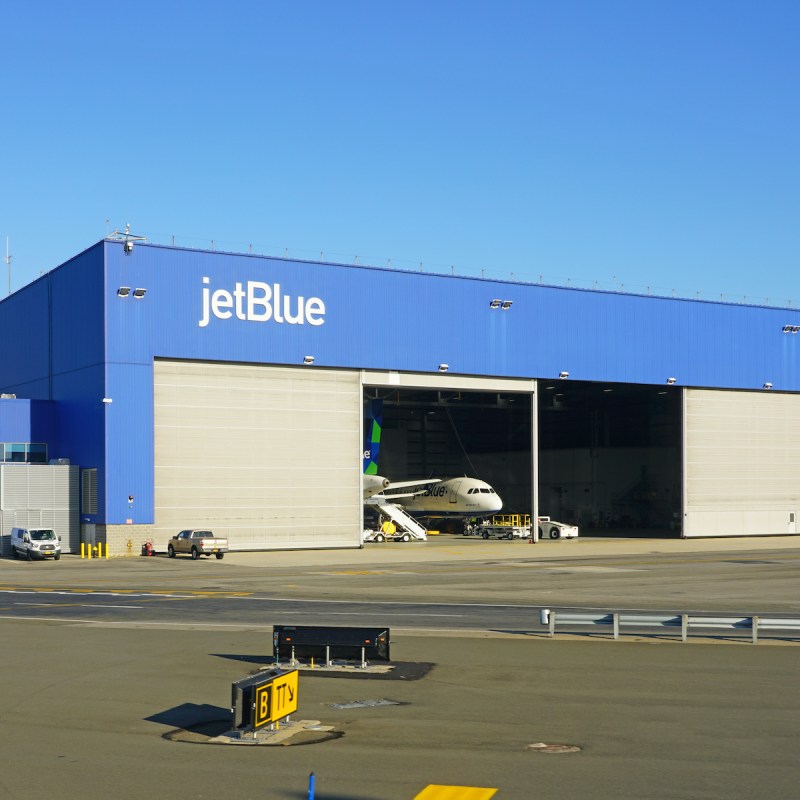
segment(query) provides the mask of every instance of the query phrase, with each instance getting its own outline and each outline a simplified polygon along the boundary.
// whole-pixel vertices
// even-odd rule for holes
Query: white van
[[[10,539],[13,558],[25,557],[29,560],[52,558],[59,561],[61,554],[61,539],[52,529],[40,528],[25,528],[13,527]]]

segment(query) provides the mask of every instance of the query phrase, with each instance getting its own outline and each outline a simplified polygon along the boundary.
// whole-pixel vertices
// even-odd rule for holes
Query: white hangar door
[[[683,536],[688,537],[773,535],[798,533],[797,517],[800,505],[800,395],[768,392],[720,391],[686,389],[684,397],[684,507]]]
[[[360,490],[361,418],[361,391],[358,373],[304,367],[290,368],[219,363],[156,360],[154,367],[155,490],[155,548],[164,550],[169,537],[183,528],[202,527],[228,537],[231,550],[360,546],[362,505]]]

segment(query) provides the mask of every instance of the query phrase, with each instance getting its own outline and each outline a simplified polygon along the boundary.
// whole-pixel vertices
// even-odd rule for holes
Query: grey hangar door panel
[[[360,489],[361,391],[358,373],[314,368],[157,360],[154,365],[155,500],[154,546],[162,551],[173,532],[199,526],[228,537],[231,550],[348,547],[360,546],[362,503]]]

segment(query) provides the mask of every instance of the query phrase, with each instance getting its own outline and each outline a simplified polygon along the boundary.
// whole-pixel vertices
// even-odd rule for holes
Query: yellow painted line
[[[336,571],[329,574],[338,575],[382,575],[389,574],[389,571],[383,570],[364,570],[360,571],[350,570],[345,571]]]
[[[202,591],[175,589],[169,590],[127,589],[105,588],[73,588],[69,587],[59,588],[30,587],[16,586],[0,586],[0,591],[9,592],[23,592],[64,594],[68,593],[86,595],[100,594],[105,595],[109,594],[120,595],[154,595],[158,597],[171,598],[175,595],[181,595],[176,599],[186,599],[186,596],[197,597],[251,597],[254,592],[227,591]]]
[[[488,800],[494,796],[498,790],[494,788],[468,787],[462,786],[435,785],[429,785],[421,792],[415,796],[414,800]]]

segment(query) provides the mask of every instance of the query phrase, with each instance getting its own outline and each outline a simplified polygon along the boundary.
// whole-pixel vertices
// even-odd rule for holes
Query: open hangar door
[[[375,407],[379,408],[381,417],[381,440],[377,466],[379,474],[393,481],[466,476],[479,478],[490,484],[503,500],[502,514],[531,514],[533,505],[531,442],[532,430],[533,382],[437,376],[426,384],[423,376],[393,376],[394,384],[377,384],[379,377],[371,374],[365,381],[363,396],[364,408],[364,440],[367,444]],[[460,530],[459,522],[443,523],[433,526],[445,530]]]
[[[607,384],[556,380],[539,382],[538,422],[539,446],[539,513],[564,522],[579,525],[582,535],[601,535],[680,536],[682,503],[682,389],[672,386],[661,387],[612,383]]]
[[[164,551],[169,537],[185,528],[208,528],[229,538],[230,550],[248,550],[359,547],[361,543],[362,498],[360,491],[360,466],[354,456],[361,448],[361,388],[359,373],[303,367],[278,367],[244,364],[156,360],[154,366],[155,500],[154,547]]]

